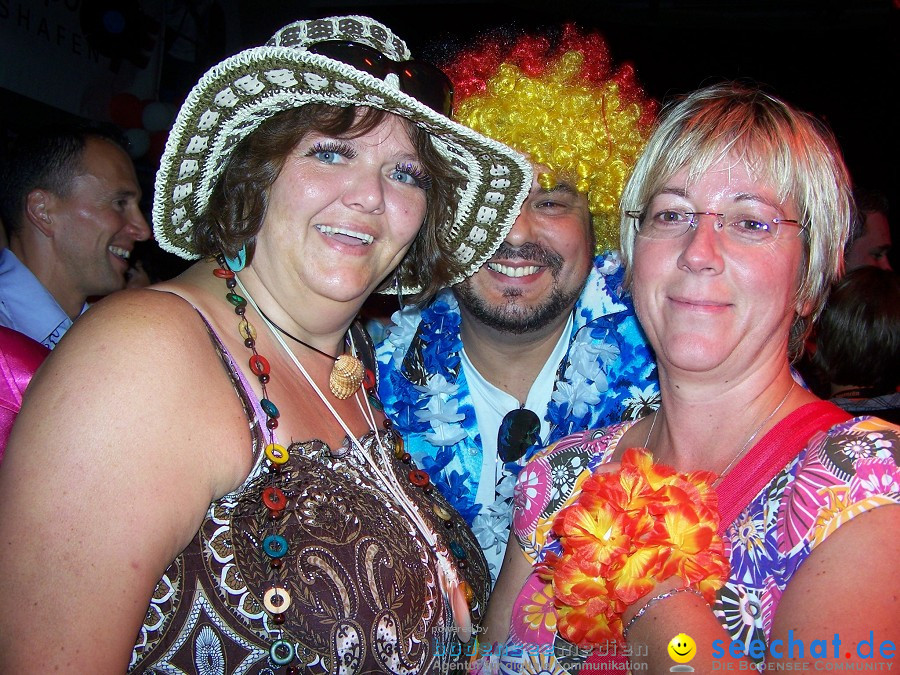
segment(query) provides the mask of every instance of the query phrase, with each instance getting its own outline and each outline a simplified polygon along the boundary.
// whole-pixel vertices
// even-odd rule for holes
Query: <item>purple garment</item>
[[[47,348],[23,334],[0,325],[0,379],[0,462],[2,460],[8,438],[14,421],[21,407],[23,396],[32,376],[49,352]]]

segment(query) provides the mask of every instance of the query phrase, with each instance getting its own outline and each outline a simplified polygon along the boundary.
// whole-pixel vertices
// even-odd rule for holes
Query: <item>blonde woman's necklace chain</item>
[[[782,399],[769,414],[765,417],[744,442],[737,453],[720,473],[713,483],[713,487],[719,484],[725,476],[743,456],[753,440],[754,440],[762,429],[779,411],[785,404],[796,385],[796,383],[792,381],[791,385]],[[645,442],[644,447],[648,449],[651,437],[661,408],[658,408],[654,414]]]
[[[774,417],[785,404],[796,385],[793,380],[791,385],[781,400],[775,407],[761,422],[743,444],[738,452],[713,482],[713,487],[719,484],[736,463],[741,459],[752,442],[757,436],[764,426]]]
[[[660,408],[657,408],[654,414],[645,442],[644,447],[649,450],[649,442],[657,420]]]

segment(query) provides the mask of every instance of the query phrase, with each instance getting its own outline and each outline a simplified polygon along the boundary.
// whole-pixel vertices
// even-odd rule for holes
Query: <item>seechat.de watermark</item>
[[[810,640],[808,644],[802,639],[794,637],[794,631],[789,631],[787,640],[775,639],[767,643],[760,640],[753,640],[748,644],[733,640],[727,646],[723,640],[712,641],[713,670],[724,671],[756,670],[763,671],[892,671],[896,647],[893,641],[876,639],[874,631],[870,631],[868,639],[863,639],[853,648],[842,645],[839,634],[835,633],[831,638]],[[736,663],[720,661],[727,654],[736,659],[746,655],[759,662],[754,664],[745,661]],[[802,662],[779,662],[784,658],[806,660]]]

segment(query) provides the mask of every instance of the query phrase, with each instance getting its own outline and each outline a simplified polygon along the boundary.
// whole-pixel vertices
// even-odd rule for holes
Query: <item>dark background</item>
[[[815,2],[792,0],[622,0],[519,2],[307,2],[267,0],[167,0],[164,30],[158,34],[166,46],[159,82],[159,100],[180,104],[190,87],[209,66],[243,48],[261,44],[281,26],[297,19],[342,14],[366,14],[384,22],[406,40],[415,56],[433,54],[438,45],[467,39],[489,28],[511,25],[531,29],[568,20],[604,33],[616,62],[631,61],[648,94],[661,101],[722,78],[746,78],[766,85],[772,91],[825,120],[835,131],[856,184],[886,193],[893,206],[894,238],[897,242],[898,187],[896,103],[898,50],[897,28],[900,0],[854,0]],[[0,123],[7,138],[21,129],[68,115],[0,88]],[[136,161],[149,201],[156,162],[143,158]],[[190,59],[176,58],[168,47],[175,40],[188,41],[194,49]],[[895,250],[892,258],[896,269],[900,261]],[[39,4],[63,0],[32,0]]]

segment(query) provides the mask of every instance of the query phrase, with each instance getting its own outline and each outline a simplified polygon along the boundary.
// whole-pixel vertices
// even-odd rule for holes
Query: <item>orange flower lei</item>
[[[563,555],[550,554],[536,569],[544,580],[552,583],[557,611],[559,633],[571,643],[583,647],[601,644],[610,640],[623,641],[621,615],[626,608],[653,589],[657,583],[677,574],[690,587],[700,591],[711,605],[715,599],[715,592],[724,585],[730,570],[718,528],[717,495],[712,486],[716,474],[703,470],[682,475],[669,467],[653,463],[651,454],[644,449],[632,448],[625,452],[618,472],[593,474],[584,482],[580,497],[558,514],[553,523],[553,532],[559,537]]]

